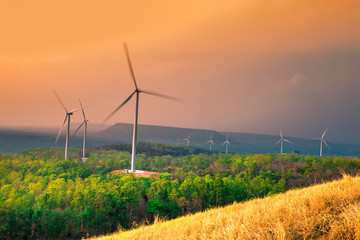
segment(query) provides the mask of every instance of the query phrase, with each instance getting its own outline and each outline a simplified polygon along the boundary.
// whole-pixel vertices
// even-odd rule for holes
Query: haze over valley
[[[274,145],[279,139],[280,135],[268,135],[231,132],[229,133],[203,129],[194,129],[145,125],[140,124],[138,139],[141,142],[160,143],[187,146],[186,139],[190,133],[190,146],[206,150],[210,150],[207,141],[212,133],[214,142],[213,151],[220,152],[225,152],[225,145],[222,145],[226,139],[226,134],[229,134],[229,153],[255,154],[264,153],[280,153],[280,145]],[[20,152],[29,148],[48,147],[56,146],[63,147],[65,139],[64,132],[56,145],[54,142],[59,128],[14,128],[12,129],[0,129],[0,152],[7,153],[15,153]],[[90,122],[89,127],[88,141],[87,145],[90,147],[98,147],[106,145],[126,144],[130,144],[132,136],[132,124],[118,123],[114,125],[92,124]],[[319,155],[320,140],[308,138],[296,138],[290,137],[285,137],[295,144],[284,143],[284,153],[291,153],[297,150],[299,154],[307,154]],[[360,145],[346,144],[327,141],[331,149],[324,149],[325,155],[356,156],[360,156]],[[70,140],[70,147],[82,148],[82,134],[80,132]],[[71,132],[73,133],[81,123],[74,123]]]

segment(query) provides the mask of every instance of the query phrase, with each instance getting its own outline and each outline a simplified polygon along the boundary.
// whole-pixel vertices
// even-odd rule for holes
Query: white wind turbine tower
[[[276,142],[273,146],[277,145],[277,144],[281,143],[281,155],[283,152],[283,143],[284,141],[289,143],[294,144],[294,143],[284,138],[283,137],[282,131],[280,129],[280,140]]]
[[[212,139],[212,134],[211,132],[210,139],[205,143],[209,143],[210,147],[210,151],[212,151],[212,145],[214,145],[214,143]]]
[[[135,113],[133,129],[132,150],[131,172],[135,172],[136,153],[137,133],[138,117],[139,97],[140,93],[143,93],[156,96],[173,100],[177,101],[181,101],[179,99],[161,94],[153,92],[141,90],[138,87],[136,82],[134,73],[130,59],[128,48],[126,43],[123,43],[123,45],[127,59],[130,75],[133,81],[135,89],[125,100],[125,101],[120,105],[106,118],[104,122],[105,122],[109,119],[121,108],[136,94]]]
[[[73,135],[74,137],[75,135],[80,129],[84,124],[84,128],[83,143],[83,155],[82,160],[85,161],[86,161],[86,152],[85,154],[86,144],[87,128],[87,124],[89,120],[87,119],[86,118],[85,113],[81,102],[79,99],[79,101],[81,108],[83,116],[83,120],[84,119],[80,126],[77,129]]]
[[[327,143],[324,139],[326,133],[328,129],[326,129],[323,134],[321,138],[315,138],[313,139],[320,140],[320,156],[324,155],[322,154],[323,152],[323,142],[328,148],[329,149],[330,149],[329,145]]]
[[[190,138],[191,134],[189,134],[187,138],[184,138],[185,142],[186,140],[187,146],[190,146]]]
[[[60,103],[64,109],[66,113],[66,116],[62,125],[58,133],[55,143],[56,144],[60,136],[62,130],[66,122],[66,120],[68,124],[66,134],[65,152],[65,159],[68,159],[68,146],[70,130],[70,118],[72,114],[80,109],[75,109],[69,112],[66,108],[65,106],[60,99],[56,92],[54,90],[54,93]]]
[[[221,145],[224,145],[225,143],[226,147],[226,155],[228,152],[228,147],[230,144],[230,142],[228,140],[228,134],[227,132],[226,141]]]

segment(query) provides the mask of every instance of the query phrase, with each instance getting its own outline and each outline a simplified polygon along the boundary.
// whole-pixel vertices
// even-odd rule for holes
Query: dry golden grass
[[[298,190],[292,190],[283,194],[236,204],[222,208],[214,209],[169,221],[156,223],[150,226],[146,226],[130,231],[119,232],[112,235],[93,238],[97,240],[124,239],[192,239],[360,239],[360,177],[354,177],[345,176],[342,180]]]

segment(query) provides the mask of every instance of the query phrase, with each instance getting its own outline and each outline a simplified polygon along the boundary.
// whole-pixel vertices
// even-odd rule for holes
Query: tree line
[[[89,154],[88,160],[84,162],[77,160],[80,155],[81,149],[70,149],[69,160],[62,160],[63,148],[42,148],[28,150],[18,154],[0,154],[0,239],[77,238],[108,233],[121,229],[128,229],[153,222],[156,217],[171,219],[179,216],[233,203],[278,193],[296,187],[301,187],[339,178],[344,173],[355,175],[360,171],[360,163],[359,158],[302,156],[291,154],[284,155],[274,154],[244,155],[216,154],[201,154],[181,156],[159,156],[151,157],[141,154],[136,158],[139,169],[161,172],[160,176],[142,177],[136,178],[131,174],[114,174],[114,170],[127,168],[130,164],[130,153],[121,151],[100,149],[93,149]]]

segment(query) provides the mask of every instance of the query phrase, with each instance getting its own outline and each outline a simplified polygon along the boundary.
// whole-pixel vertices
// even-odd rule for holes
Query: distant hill
[[[147,125],[138,125],[138,141],[145,142],[155,142],[160,143],[175,144],[186,145],[185,139],[190,133],[190,145],[195,147],[208,148],[206,142],[209,140],[211,132],[213,135],[213,140],[218,142],[223,141],[223,134],[215,131],[198,129],[190,129],[184,128],[170,127]],[[96,137],[103,139],[110,139],[130,143],[132,138],[133,125],[131,124],[117,123],[107,129],[96,134]]]
[[[226,140],[226,133],[209,130],[146,125],[138,125],[138,142],[160,143],[178,145],[186,145],[184,139],[190,134],[190,145],[196,148],[209,149],[207,142],[212,134],[215,145],[213,151],[225,152],[225,146],[221,144]],[[15,153],[29,148],[48,147],[55,146],[54,142],[56,137],[57,129],[51,129],[47,131],[36,128],[35,129],[27,128],[18,130],[0,130],[0,152]],[[263,153],[278,153],[280,150],[280,145],[274,146],[274,143],[279,140],[279,136],[245,133],[229,132],[229,140],[231,144],[229,148],[229,153],[248,153],[252,154]],[[88,147],[96,147],[105,145],[124,144],[130,144],[132,137],[132,124],[118,123],[109,127],[105,125],[89,125]],[[284,153],[290,153],[297,150],[300,154],[319,155],[319,140],[312,140],[300,138],[285,137],[296,144],[284,143]],[[356,156],[360,156],[360,146],[356,145],[342,144],[329,142],[331,149],[324,148],[324,155]],[[82,147],[82,136],[79,134],[70,141],[70,147]],[[56,146],[64,146],[64,132]],[[72,132],[74,132],[78,124],[73,124]]]
[[[65,136],[61,135],[57,144],[54,143],[56,138],[57,134],[53,133],[42,133],[28,132],[13,130],[0,130],[0,153],[15,153],[23,151],[27,149],[34,148],[47,147],[60,146],[58,147],[64,146],[65,142]],[[103,140],[89,137],[87,144],[88,147],[93,147],[105,145],[110,144],[114,144],[114,141],[108,140]],[[71,138],[70,147],[82,147],[82,138],[76,137],[72,139]]]
[[[54,142],[56,137],[55,138],[50,135],[42,134],[30,133],[17,131],[1,130],[0,133],[0,152],[7,153],[14,153],[22,151],[29,148],[47,147],[54,146]]]
[[[221,144],[225,141],[227,133],[201,129],[194,129],[145,125],[138,125],[138,140],[144,142],[175,144],[186,145],[185,139],[190,133],[190,142],[191,146],[205,149],[209,149],[209,145],[206,143],[209,139],[212,132],[215,145],[212,150],[225,152],[225,146]],[[279,140],[279,136],[270,135],[256,134],[229,132],[229,140],[231,144],[229,148],[229,152],[234,153],[278,153],[280,150],[280,145],[274,146],[274,143]],[[96,138],[117,141],[124,143],[130,143],[132,138],[132,124],[118,123],[96,134]],[[284,152],[290,153],[294,151],[298,151],[302,154],[306,154],[319,155],[320,142],[317,140],[312,140],[300,138],[285,137],[296,144],[292,145],[284,142]],[[342,144],[329,142],[330,150],[324,146],[324,155],[337,155],[360,156],[360,146],[356,145]]]
[[[242,203],[238,203],[225,207],[214,209],[165,222],[159,221],[153,225],[140,227],[130,231],[126,231],[102,237],[92,238],[96,240],[119,239],[154,239],[158,240],[163,239],[183,240],[188,239],[357,239],[360,234],[359,222],[360,216],[360,177],[352,178],[347,176],[342,180],[298,190],[292,190],[285,193],[261,199],[257,199]]]

